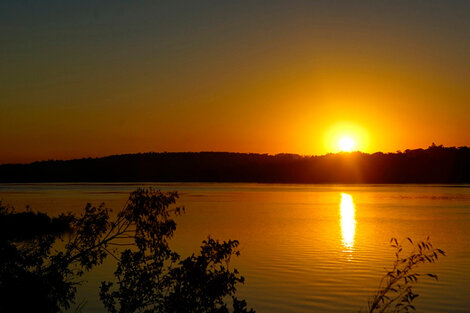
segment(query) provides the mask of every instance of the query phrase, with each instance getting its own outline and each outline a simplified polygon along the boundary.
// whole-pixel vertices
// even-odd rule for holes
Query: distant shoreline
[[[57,160],[41,161],[28,164],[0,164],[0,183],[140,183],[150,182],[155,183],[266,183],[293,184],[466,184],[470,184],[470,147],[452,147],[432,146],[426,149],[418,149],[395,153],[379,153],[369,154],[358,152],[330,154],[319,156],[303,156],[292,154],[269,155],[265,154],[218,152],[147,153],[117,155],[99,158],[88,158],[63,161]]]

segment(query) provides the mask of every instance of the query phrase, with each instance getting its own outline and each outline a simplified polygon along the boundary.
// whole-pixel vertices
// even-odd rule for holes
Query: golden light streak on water
[[[343,246],[348,249],[352,249],[354,246],[354,240],[356,228],[355,211],[355,207],[352,196],[350,194],[342,193],[341,192],[340,212],[341,222],[342,242]]]

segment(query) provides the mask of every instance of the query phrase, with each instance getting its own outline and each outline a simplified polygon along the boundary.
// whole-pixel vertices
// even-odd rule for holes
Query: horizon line
[[[379,153],[384,154],[399,154],[407,151],[420,150],[426,150],[432,148],[470,148],[466,145],[462,146],[453,146],[435,145],[434,143],[426,148],[418,148],[399,150],[392,152],[374,151],[376,152],[364,152],[359,150],[353,151],[346,151],[330,152],[323,154],[304,154],[284,152],[278,153],[247,152],[225,151],[208,150],[192,151],[162,151],[158,152],[154,151],[127,153],[110,154],[101,156],[93,156],[75,157],[68,159],[43,159],[32,161],[13,163],[12,162],[0,163],[0,166],[7,165],[25,165],[37,163],[57,161],[69,161],[89,159],[99,159],[117,156],[135,155],[144,154],[178,154],[216,153],[243,154],[264,155],[269,156],[290,155],[304,157],[321,157],[330,155],[345,154],[349,155],[354,154],[364,154],[371,155]]]

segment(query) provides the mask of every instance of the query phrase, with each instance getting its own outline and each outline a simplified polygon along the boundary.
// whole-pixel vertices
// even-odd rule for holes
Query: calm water
[[[80,212],[87,202],[98,204],[104,201],[109,208],[119,209],[123,206],[129,192],[140,186],[151,186],[164,190],[176,190],[180,192],[180,205],[186,206],[186,214],[177,219],[178,227],[172,246],[184,256],[196,250],[208,235],[220,239],[238,239],[241,244],[241,256],[232,263],[246,277],[246,284],[239,289],[239,296],[258,312],[356,312],[367,304],[367,300],[376,288],[380,278],[393,261],[393,251],[388,244],[391,237],[422,239],[429,235],[434,245],[446,251],[447,256],[435,264],[421,268],[423,272],[431,272],[439,275],[439,282],[422,278],[416,290],[421,296],[415,300],[419,312],[470,312],[470,186],[366,185],[278,185],[256,184],[151,184],[18,184],[0,185],[0,200],[21,209],[27,205],[54,215],[64,211]],[[78,300],[87,299],[84,312],[105,312],[97,297],[99,281],[111,278],[114,264],[110,259],[99,269],[87,274],[88,283],[80,289]]]

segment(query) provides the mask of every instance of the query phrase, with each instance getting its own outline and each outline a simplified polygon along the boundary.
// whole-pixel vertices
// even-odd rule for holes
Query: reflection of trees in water
[[[231,256],[239,254],[237,241],[220,242],[210,238],[203,242],[200,253],[183,259],[169,247],[168,241],[172,236],[177,227],[173,217],[182,211],[178,208],[170,208],[178,197],[176,192],[166,194],[150,189],[139,189],[131,194],[125,208],[118,213],[115,220],[110,219],[109,211],[102,205],[98,207],[87,205],[82,216],[63,215],[51,221],[45,214],[16,213],[5,207],[0,207],[0,224],[16,225],[1,233],[0,246],[0,312],[58,312],[71,308],[82,275],[101,263],[109,254],[118,260],[115,276],[116,282],[102,282],[100,297],[109,312],[228,312],[231,305],[234,312],[255,312],[246,308],[246,301],[236,299],[236,284],[245,281],[236,269],[230,270],[229,263]],[[61,236],[57,234],[61,226],[69,225],[73,232],[61,250],[57,251],[54,244]],[[41,225],[41,229],[24,236],[33,225]],[[125,245],[120,255],[116,255],[115,245]]]

